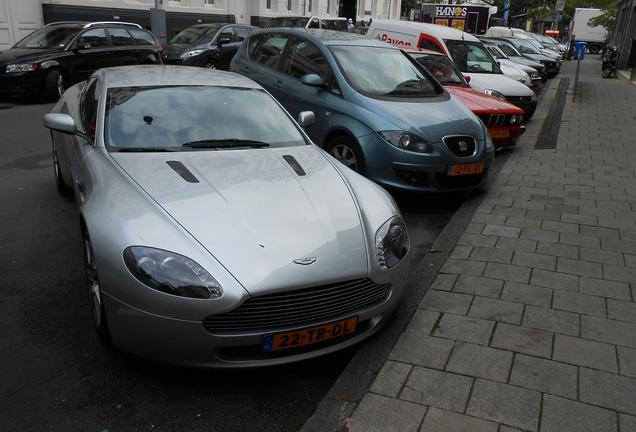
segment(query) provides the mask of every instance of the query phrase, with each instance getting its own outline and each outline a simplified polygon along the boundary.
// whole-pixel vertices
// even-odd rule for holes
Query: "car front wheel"
[[[72,190],[65,182],[62,176],[61,171],[59,164],[59,161],[55,147],[53,147],[53,161],[54,173],[56,188],[59,194],[63,196],[68,197],[72,195]]]
[[[349,137],[344,135],[340,135],[331,139],[324,147],[325,150],[340,162],[349,168],[361,174],[364,174],[366,170],[363,154],[358,144]]]
[[[45,81],[45,93],[47,100],[52,101],[57,101],[63,94],[65,90],[66,86],[63,75],[59,69],[53,69],[46,74]]]
[[[89,299],[89,304],[93,323],[98,334],[103,341],[109,343],[110,339],[101,290],[101,287],[90,236],[86,230],[83,231],[83,242],[86,283],[86,287]]]

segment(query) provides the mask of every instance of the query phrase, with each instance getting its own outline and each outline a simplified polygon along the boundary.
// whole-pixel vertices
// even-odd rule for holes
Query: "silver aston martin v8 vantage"
[[[380,329],[400,299],[409,265],[407,230],[394,201],[383,189],[348,169],[310,142],[302,127],[312,127],[313,113],[301,112],[298,125],[274,98],[250,79],[232,73],[171,66],[132,66],[102,69],[84,82],[69,88],[50,113],[44,116],[44,125],[51,130],[55,173],[58,191],[76,196],[84,245],[87,286],[94,324],[100,336],[123,350],[145,358],[176,364],[207,367],[244,367],[285,363],[322,355],[356,343]]]

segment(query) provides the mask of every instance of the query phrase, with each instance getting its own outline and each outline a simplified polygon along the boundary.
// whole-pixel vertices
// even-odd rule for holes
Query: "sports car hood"
[[[115,160],[136,183],[202,245],[252,294],[355,278],[366,277],[368,270],[366,242],[359,214],[348,187],[320,150],[311,145],[273,149],[227,150],[203,150],[169,153],[110,153]],[[179,162],[193,175],[197,182],[187,182],[167,161]],[[299,175],[285,159],[285,155],[293,156],[306,175]],[[316,261],[308,265],[293,261],[314,257]]]
[[[522,96],[531,96],[535,93],[525,85],[510,78],[502,74],[472,73],[468,73],[464,74],[471,77],[470,85],[476,89],[480,90],[491,89],[495,90],[501,93],[505,96],[513,96],[517,97]]]
[[[514,114],[523,114],[523,110],[507,102],[492,96],[487,95],[472,88],[456,85],[445,85],[446,90],[458,99],[472,111],[479,114],[491,114],[495,113]]]
[[[444,136],[455,134],[470,134],[479,139],[483,139],[483,131],[480,124],[463,104],[445,94],[425,100],[420,99],[416,101],[384,100],[370,98],[356,93],[353,101],[376,115],[394,128],[417,134],[429,142],[434,143],[441,143]]]

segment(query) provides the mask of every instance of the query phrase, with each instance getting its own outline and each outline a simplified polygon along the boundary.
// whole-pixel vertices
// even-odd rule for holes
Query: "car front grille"
[[[443,141],[448,149],[457,157],[470,157],[474,155],[476,150],[476,144],[475,139],[471,136],[458,135],[456,136],[448,136],[443,138]]]
[[[510,115],[500,114],[483,114],[478,116],[487,127],[492,127],[510,125]]]
[[[528,103],[532,102],[533,98],[532,96],[524,96],[520,97],[516,96],[507,96],[506,99],[510,102],[514,104],[521,103]]]
[[[221,332],[270,330],[281,327],[301,326],[338,318],[348,314],[352,314],[359,310],[381,304],[389,297],[391,290],[391,284],[377,284],[368,279],[355,280],[252,297],[247,300],[238,308],[225,314],[209,316],[203,320],[204,327],[210,332],[214,333]]]

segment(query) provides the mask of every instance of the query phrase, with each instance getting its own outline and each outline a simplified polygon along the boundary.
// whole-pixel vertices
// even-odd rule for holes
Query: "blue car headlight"
[[[416,135],[401,131],[382,131],[377,134],[388,143],[398,148],[415,152],[424,153],[432,153],[433,149],[432,146]]]
[[[383,224],[378,230],[375,237],[376,245],[376,251],[379,267],[383,270],[387,270],[399,263],[406,255],[409,249],[409,241],[406,227],[402,218],[398,216],[394,216]]]
[[[191,50],[184,53],[180,55],[180,58],[183,59],[199,55],[205,51],[204,49],[194,49],[196,50]]]
[[[207,271],[194,261],[182,255],[159,249],[140,246],[132,246],[125,249],[123,253],[123,258],[128,269],[139,281],[153,289],[166,293],[182,297],[204,299],[219,298],[222,294],[222,289],[220,285]]]

